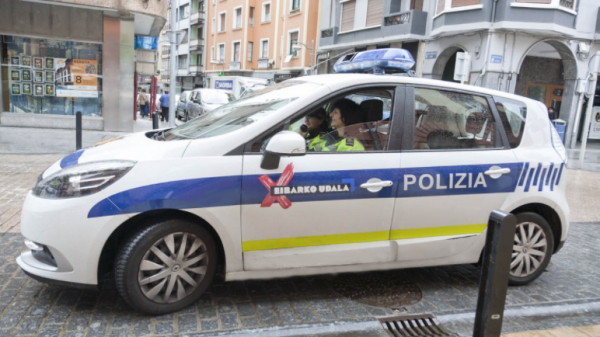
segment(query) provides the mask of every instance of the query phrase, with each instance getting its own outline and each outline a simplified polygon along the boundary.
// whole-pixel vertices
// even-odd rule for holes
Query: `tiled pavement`
[[[244,282],[216,282],[195,306],[174,314],[157,317],[145,317],[133,312],[119,296],[111,279],[107,278],[100,292],[84,291],[42,284],[25,276],[13,262],[23,244],[20,234],[6,234],[0,237],[0,318],[0,336],[21,336],[30,335],[53,336],[126,336],[154,335],[163,336],[200,333],[207,331],[230,331],[248,328],[260,328],[345,320],[352,321],[396,314],[392,309],[368,306],[348,299],[336,292],[333,286],[337,278],[352,277],[346,274]],[[507,308],[600,301],[600,267],[597,261],[600,236],[600,224],[587,224],[572,225],[569,239],[563,251],[553,257],[553,264],[541,278],[529,286],[509,288]],[[439,315],[475,311],[479,268],[468,265],[459,266],[402,270],[383,272],[382,276],[398,278],[417,285],[423,293],[423,298],[418,304],[399,308],[398,312],[414,313],[429,312]],[[506,318],[504,332],[540,329],[539,325],[525,320]],[[589,322],[600,325],[600,317],[596,317]]]

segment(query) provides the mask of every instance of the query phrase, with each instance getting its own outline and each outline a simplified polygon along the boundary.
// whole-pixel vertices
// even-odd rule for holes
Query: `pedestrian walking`
[[[169,91],[165,90],[164,94],[160,96],[161,114],[160,112],[161,121],[169,121]]]
[[[138,94],[138,104],[140,108],[140,116],[143,117],[147,116],[149,111],[148,105],[149,101],[149,98],[147,94],[145,89],[141,89],[141,90]]]

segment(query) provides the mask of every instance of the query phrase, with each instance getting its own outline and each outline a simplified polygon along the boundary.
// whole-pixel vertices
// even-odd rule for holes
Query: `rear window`
[[[510,144],[511,148],[515,148],[519,146],[522,138],[526,120],[527,110],[525,103],[515,100],[497,97],[494,97],[494,99],[503,127],[506,132],[509,144]]]

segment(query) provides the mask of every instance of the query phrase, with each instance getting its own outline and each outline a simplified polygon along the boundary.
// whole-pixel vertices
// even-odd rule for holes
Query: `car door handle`
[[[492,176],[496,175],[497,176],[505,174],[509,174],[511,172],[510,168],[493,168],[489,170],[484,172],[485,175]]]
[[[372,188],[378,188],[389,187],[393,185],[393,182],[391,181],[382,181],[378,182],[373,182],[369,183],[369,182],[361,184],[360,187],[363,188],[367,189]]]

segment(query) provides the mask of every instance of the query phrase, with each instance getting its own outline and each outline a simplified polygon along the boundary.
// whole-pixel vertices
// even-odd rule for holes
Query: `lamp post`
[[[300,46],[303,46],[307,49],[311,51],[310,58],[309,66],[311,70],[311,75],[315,74],[314,73],[313,68],[313,64],[317,64],[315,59],[315,63],[313,63],[313,54],[315,54],[314,51],[314,40],[312,40],[311,43],[311,47],[309,47],[305,44],[300,42],[296,42],[296,44],[292,46],[292,49],[297,50],[299,50],[303,48]]]

